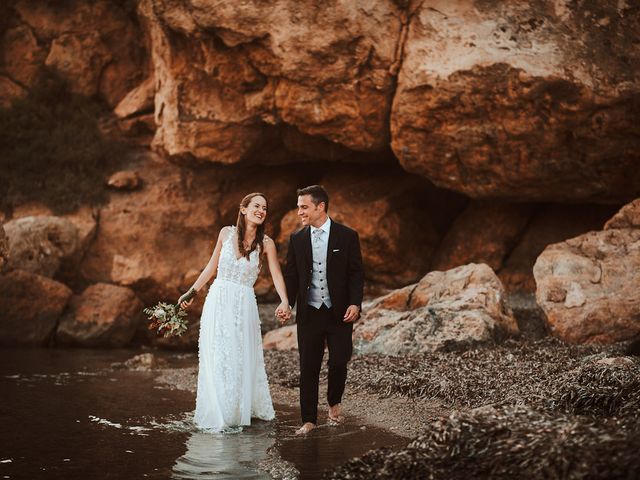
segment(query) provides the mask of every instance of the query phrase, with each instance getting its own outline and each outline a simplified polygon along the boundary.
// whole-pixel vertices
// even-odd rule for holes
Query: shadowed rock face
[[[0,346],[43,346],[47,344],[55,330],[57,322],[64,310],[72,294],[71,289],[61,283],[49,278],[33,273],[20,270],[14,270],[0,276],[0,308],[3,313],[3,320],[0,326]]]
[[[23,87],[31,88],[36,84],[43,65],[53,69],[66,79],[74,92],[88,96],[100,96],[109,106],[114,107],[141,79],[144,72],[144,49],[141,32],[131,14],[131,4],[106,0],[61,2],[44,2],[36,0],[19,0],[12,3],[14,16],[8,15],[9,20],[3,40],[4,69],[0,72]]]

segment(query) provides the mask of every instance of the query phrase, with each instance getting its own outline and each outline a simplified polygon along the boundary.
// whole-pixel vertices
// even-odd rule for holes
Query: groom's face
[[[317,226],[321,226],[320,220],[324,219],[324,203],[320,202],[317,206],[313,203],[311,195],[302,195],[298,197],[297,207],[298,205],[298,215],[300,218],[303,226],[307,226],[312,225]]]

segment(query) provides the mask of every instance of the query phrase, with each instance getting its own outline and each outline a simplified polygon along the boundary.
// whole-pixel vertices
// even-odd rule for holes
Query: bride
[[[184,309],[191,305],[192,290],[198,292],[216,274],[215,279],[207,295],[202,312],[199,336],[199,363],[196,404],[194,421],[200,428],[218,432],[244,425],[250,425],[252,417],[271,421],[275,416],[265,370],[258,310],[253,286],[260,270],[262,257],[266,257],[274,284],[281,301],[275,313],[280,317],[287,317],[290,313],[285,285],[273,240],[264,234],[264,224],[267,213],[267,201],[264,194],[252,193],[243,198],[240,204],[236,225],[222,228],[211,258],[189,291],[180,297],[179,302]]]

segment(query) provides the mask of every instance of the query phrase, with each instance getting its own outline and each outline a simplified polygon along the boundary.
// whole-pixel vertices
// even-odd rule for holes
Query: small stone
[[[107,185],[115,189],[126,190],[134,190],[141,186],[141,180],[136,172],[132,171],[120,171],[113,174],[107,181]]]
[[[626,357],[608,357],[600,359],[595,363],[602,365],[613,366],[626,366],[633,365],[634,361],[630,358]]]

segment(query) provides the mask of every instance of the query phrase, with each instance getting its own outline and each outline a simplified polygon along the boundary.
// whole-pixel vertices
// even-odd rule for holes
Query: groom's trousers
[[[352,324],[337,321],[331,308],[322,305],[319,310],[309,305],[304,319],[297,326],[297,333],[300,361],[300,400],[302,419],[303,423],[310,422],[316,424],[317,420],[319,377],[326,343],[329,352],[328,369],[328,386],[327,399],[330,406],[340,403],[344,392],[347,375],[347,364],[351,357],[352,351]]]

